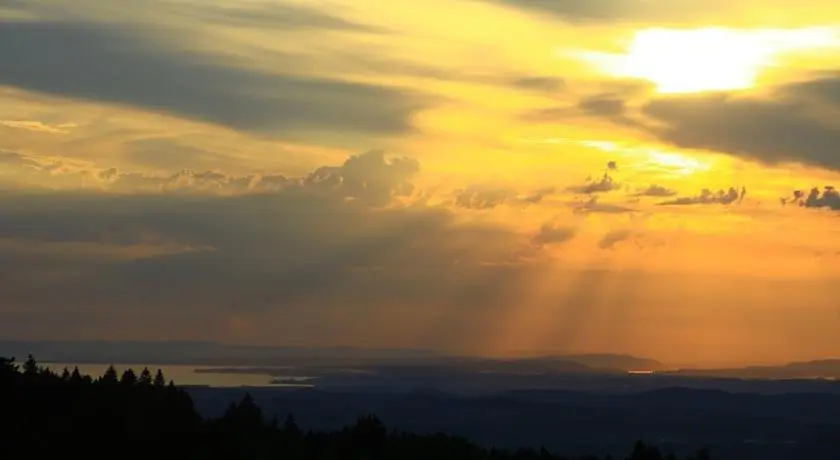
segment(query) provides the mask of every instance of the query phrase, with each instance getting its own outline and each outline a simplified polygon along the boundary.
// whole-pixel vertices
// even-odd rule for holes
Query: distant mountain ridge
[[[815,378],[840,379],[840,358],[795,362],[776,366],[750,366],[735,368],[705,369],[682,369],[670,372],[675,375],[696,376],[716,376],[734,378],[757,379],[802,379]]]
[[[594,368],[601,368],[618,369],[626,371],[658,371],[667,369],[666,365],[656,360],[647,358],[643,358],[630,355],[618,354],[572,354],[568,355],[553,356],[553,358],[576,362]]]
[[[99,341],[95,340],[77,341],[22,341],[0,340],[0,354],[23,357],[29,354],[37,355],[44,362],[64,362],[113,363],[131,364],[142,363],[200,365],[270,365],[298,360],[312,361],[337,359],[344,360],[374,361],[389,360],[407,361],[436,359],[443,355],[433,351],[413,349],[381,349],[346,347],[335,347],[315,348],[231,345],[208,341]]]
[[[691,369],[669,370],[668,366],[654,359],[612,353],[564,354],[510,358],[485,358],[449,355],[432,350],[389,348],[333,347],[316,348],[296,347],[232,345],[209,341],[107,341],[103,340],[65,341],[52,341],[0,340],[0,354],[22,358],[31,353],[45,362],[80,362],[110,364],[169,364],[227,366],[276,366],[280,365],[333,366],[421,366],[427,368],[451,369],[455,366],[476,371],[522,373],[610,373],[636,371],[653,371],[666,375],[717,377],[753,379],[802,379],[815,378],[840,379],[840,358],[834,358],[797,362],[774,366],[752,366],[711,369]]]
[[[23,357],[31,353],[46,362],[61,362],[118,363],[127,364],[142,363],[235,366],[261,366],[302,364],[319,365],[423,364],[428,366],[433,364],[458,365],[469,367],[487,367],[486,371],[535,373],[546,372],[606,372],[665,369],[665,365],[655,360],[620,354],[578,354],[509,358],[485,358],[450,355],[430,350],[390,348],[327,347],[321,348],[230,345],[209,341],[23,341],[0,340],[0,351],[6,355]]]

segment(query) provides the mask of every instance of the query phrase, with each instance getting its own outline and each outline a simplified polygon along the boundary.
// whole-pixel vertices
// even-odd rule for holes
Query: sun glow
[[[709,170],[709,166],[696,159],[675,153],[669,153],[656,151],[649,152],[650,161],[658,166],[669,169],[672,173],[682,175],[691,175],[698,172]]]
[[[754,87],[758,76],[762,70],[775,65],[782,54],[827,47],[837,46],[840,41],[836,29],[818,27],[805,29],[765,30],[746,31],[720,28],[707,28],[687,30],[661,29],[647,29],[636,32],[624,54],[600,53],[582,53],[582,57],[606,73],[616,77],[639,78],[652,82],[660,93],[690,93],[708,91],[741,90]]]

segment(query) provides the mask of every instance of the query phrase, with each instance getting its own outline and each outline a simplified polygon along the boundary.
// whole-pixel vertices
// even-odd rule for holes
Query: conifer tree
[[[163,373],[161,369],[158,369],[154,378],[153,385],[158,388],[165,388],[166,386],[166,380]]]
[[[133,369],[129,368],[123,372],[120,380],[120,384],[127,386],[134,386],[137,382],[137,377]]]
[[[23,372],[24,376],[31,378],[37,375],[39,370],[38,366],[36,361],[30,353],[27,360],[23,366]]]
[[[145,386],[151,386],[153,382],[153,378],[151,372],[146,366],[141,373],[138,379],[138,384]]]
[[[109,365],[105,372],[100,379],[100,382],[107,385],[117,384],[119,381],[117,372],[113,365]]]
[[[75,366],[70,378],[72,382],[79,383],[83,381],[83,377],[80,372],[77,366]]]

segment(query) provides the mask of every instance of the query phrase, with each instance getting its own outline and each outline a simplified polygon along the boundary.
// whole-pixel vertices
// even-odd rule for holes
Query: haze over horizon
[[[19,357],[33,354],[44,358],[46,362],[88,364],[109,362],[127,364],[142,362],[149,364],[207,365],[206,361],[215,362],[216,367],[238,366],[257,367],[278,365],[285,359],[292,359],[299,363],[299,357],[331,358],[330,362],[339,363],[343,360],[372,359],[371,364],[384,359],[383,363],[413,365],[425,363],[429,365],[463,359],[494,360],[503,361],[556,360],[583,364],[596,370],[611,370],[622,369],[643,371],[649,369],[640,365],[633,367],[632,363],[650,362],[658,370],[720,370],[756,367],[782,367],[793,364],[814,364],[822,362],[835,362],[840,373],[840,356],[817,356],[795,361],[778,360],[771,357],[747,362],[722,359],[712,361],[676,362],[663,360],[654,355],[635,355],[606,350],[583,351],[569,350],[512,350],[503,354],[457,353],[429,348],[373,348],[348,345],[301,347],[242,342],[232,343],[205,341],[153,340],[133,340],[129,338],[116,340],[78,339],[60,340],[0,340],[0,352]],[[621,365],[597,364],[605,359]],[[154,355],[163,361],[149,360]],[[249,349],[256,354],[248,354]]]
[[[695,366],[780,363],[840,356],[840,192],[840,23],[840,7],[830,0],[800,0],[794,9],[779,0],[627,0],[599,1],[487,0],[220,0],[212,3],[193,0],[0,0],[0,267],[0,337],[10,340],[200,340],[290,346],[436,349],[458,354],[501,356],[517,353],[621,353]]]

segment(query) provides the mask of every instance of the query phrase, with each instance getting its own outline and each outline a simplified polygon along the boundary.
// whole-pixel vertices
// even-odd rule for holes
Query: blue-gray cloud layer
[[[282,67],[271,73],[247,67],[249,63],[225,60],[217,56],[178,49],[177,36],[169,36],[166,31],[121,24],[106,25],[88,22],[0,21],[0,84],[61,96],[133,106],[227,126],[239,130],[268,134],[286,134],[303,131],[356,132],[380,134],[393,134],[411,130],[411,115],[431,102],[428,98],[409,90],[349,82],[333,79],[284,75]],[[294,66],[294,57],[290,56],[283,65]]]

